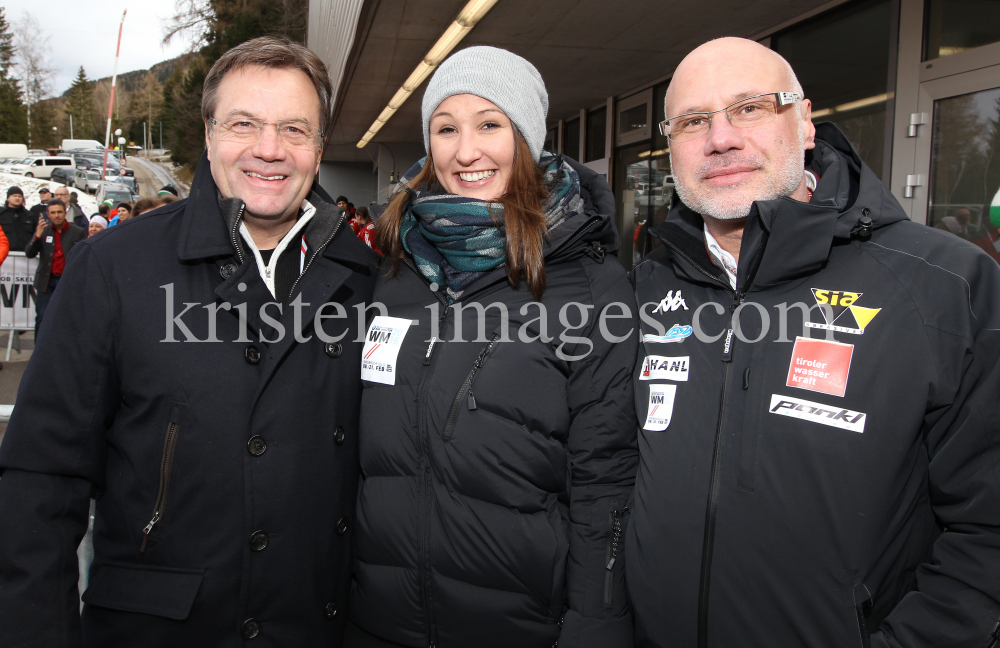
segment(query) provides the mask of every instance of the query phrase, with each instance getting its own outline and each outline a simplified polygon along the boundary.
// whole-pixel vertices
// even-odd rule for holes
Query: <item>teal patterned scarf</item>
[[[471,284],[503,264],[505,257],[505,234],[503,228],[503,208],[501,204],[432,191],[415,191],[406,189],[412,195],[400,229],[403,245],[415,262],[420,273],[430,281],[444,287],[449,304],[460,300],[464,292]],[[578,175],[561,157],[543,151],[539,165],[545,170],[543,181],[548,195],[543,205],[548,231],[584,210]],[[406,173],[404,183],[416,176],[425,164],[425,157]]]

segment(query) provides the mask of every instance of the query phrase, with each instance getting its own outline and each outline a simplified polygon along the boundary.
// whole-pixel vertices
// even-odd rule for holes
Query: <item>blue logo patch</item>
[[[681,342],[686,338],[692,335],[693,331],[692,326],[675,324],[669,329],[665,335],[660,336],[649,334],[644,334],[642,339],[644,343],[664,343]]]

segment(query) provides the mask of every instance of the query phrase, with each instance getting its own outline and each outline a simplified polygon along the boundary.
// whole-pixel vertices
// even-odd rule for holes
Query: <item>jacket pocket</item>
[[[740,489],[753,492],[755,485],[759,440],[761,427],[761,419],[767,406],[764,399],[766,370],[768,353],[764,352],[758,357],[752,357],[750,362],[743,372],[741,386],[746,398],[745,403],[744,423],[742,427],[740,457],[737,485]]]
[[[616,565],[618,555],[624,543],[624,536],[626,525],[625,519],[630,512],[626,505],[625,508],[612,510],[609,516],[610,532],[608,536],[606,555],[605,580],[603,600],[605,608],[612,608],[614,604],[614,596],[616,576]],[[617,506],[618,502],[613,502],[612,506]]]
[[[147,547],[149,536],[155,525],[162,521],[168,495],[176,442],[180,431],[180,423],[181,407],[175,406],[171,408],[171,413],[165,436],[163,451],[159,469],[159,485],[157,498],[153,510],[152,518],[143,530],[143,540],[140,552],[144,553]]]
[[[205,569],[181,569],[138,567],[115,563],[106,563],[100,565],[90,579],[90,585],[81,598],[86,604],[122,611],[148,614],[176,620],[185,620],[189,615],[204,575]]]
[[[470,411],[475,411],[477,407],[472,387],[477,373],[482,367],[500,337],[500,331],[495,331],[481,350],[475,362],[467,375],[453,401],[446,422],[443,434],[445,440],[449,440],[453,437],[458,418],[463,404]]]

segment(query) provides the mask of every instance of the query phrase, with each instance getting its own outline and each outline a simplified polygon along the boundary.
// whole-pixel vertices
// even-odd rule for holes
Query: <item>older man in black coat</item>
[[[314,183],[329,115],[330,83],[321,61],[306,49],[282,39],[262,38],[239,46],[222,57],[206,78],[203,107],[208,152],[196,171],[189,198],[79,243],[47,315],[46,333],[29,363],[0,455],[0,646],[243,646],[339,646],[345,620],[358,470],[357,440],[362,305],[372,294],[375,255],[347,228],[343,214]],[[88,500],[97,499],[93,563],[80,621],[75,550],[87,526]]]

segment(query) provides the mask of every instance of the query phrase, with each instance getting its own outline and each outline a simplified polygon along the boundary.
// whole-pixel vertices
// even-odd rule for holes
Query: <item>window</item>
[[[563,152],[566,156],[576,160],[580,160],[580,148],[579,144],[580,134],[580,118],[565,122],[564,127],[564,133]]]
[[[772,36],[771,47],[790,62],[807,96],[813,103],[813,122],[830,121],[837,125],[858,150],[862,158],[881,179],[884,172],[884,153],[886,142],[886,109],[889,89],[888,84],[891,17],[889,0],[863,0],[845,5]]]
[[[555,153],[557,148],[557,130],[558,129],[554,128],[547,131],[545,140],[543,146],[543,150],[550,152]]]
[[[587,119],[586,156],[585,162],[589,162],[607,157],[605,149],[607,110],[605,106],[590,112]]]
[[[984,45],[1000,41],[1000,4],[993,0],[926,0],[925,8],[923,61],[946,56]]]

